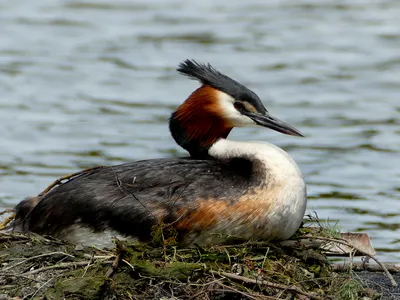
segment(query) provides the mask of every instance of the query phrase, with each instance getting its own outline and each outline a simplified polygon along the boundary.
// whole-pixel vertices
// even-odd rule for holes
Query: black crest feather
[[[200,81],[202,84],[214,86],[220,84],[221,79],[229,81],[234,81],[235,84],[239,84],[237,82],[225,75],[221,73],[209,64],[205,64],[199,63],[194,60],[189,60],[189,59],[179,64],[177,71],[184,75],[185,75],[192,79]]]
[[[239,83],[231,78],[221,73],[209,64],[205,64],[199,63],[194,60],[187,59],[179,64],[177,71],[182,74],[187,76],[192,79],[197,80],[204,85],[208,85],[214,87],[214,88],[232,96],[235,99],[247,101],[251,103],[258,109],[261,111],[265,110],[258,96],[252,91],[243,85]]]

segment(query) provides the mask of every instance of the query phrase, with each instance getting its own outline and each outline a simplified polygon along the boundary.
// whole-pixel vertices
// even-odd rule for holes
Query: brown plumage
[[[219,91],[212,87],[207,85],[203,85],[191,94],[185,102],[179,106],[172,116],[171,119],[186,133],[184,137],[188,142],[188,146],[184,148],[190,152],[193,156],[204,149],[208,149],[212,145],[220,138],[226,138],[234,127],[235,126],[220,116],[221,109],[217,100]],[[176,131],[171,130],[173,137]]]

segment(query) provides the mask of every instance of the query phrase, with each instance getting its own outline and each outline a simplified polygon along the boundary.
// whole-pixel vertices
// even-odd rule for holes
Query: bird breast
[[[254,186],[233,205],[226,209],[218,209],[222,221],[216,227],[214,232],[224,232],[228,234],[240,236],[244,238],[258,238],[270,240],[281,240],[289,238],[300,226],[305,213],[307,197],[306,192],[306,186],[302,174],[294,160],[282,149],[269,143],[253,142],[238,142],[223,139],[214,144],[209,150],[209,154],[217,159],[226,160],[239,157],[249,159],[253,164],[253,173],[259,184]],[[231,217],[222,217],[227,213]]]

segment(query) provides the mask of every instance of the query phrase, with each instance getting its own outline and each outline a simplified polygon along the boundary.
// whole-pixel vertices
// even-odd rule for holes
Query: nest
[[[332,264],[327,256],[332,250],[332,240],[342,245],[349,244],[342,239],[328,236],[325,229],[312,230],[312,235],[309,228],[301,228],[291,242],[272,243],[253,241],[206,247],[181,248],[176,245],[173,231],[161,226],[154,228],[153,240],[150,244],[137,243],[115,240],[115,248],[107,250],[93,247],[81,247],[48,237],[7,232],[0,233],[0,297],[19,299],[358,299],[362,297],[369,299],[395,299],[396,288],[391,287],[390,281],[380,272],[380,285],[368,285],[368,278],[372,273],[367,271],[368,276],[354,276],[353,269],[359,265],[353,261],[344,265]],[[394,266],[389,266],[390,271],[395,272],[400,270]],[[366,251],[352,248],[352,255],[356,254],[357,250]]]

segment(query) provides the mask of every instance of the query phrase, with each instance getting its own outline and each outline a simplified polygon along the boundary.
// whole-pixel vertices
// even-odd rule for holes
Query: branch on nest
[[[353,263],[351,269],[357,271],[364,271],[375,272],[382,272],[385,270],[379,265],[377,265],[373,264],[373,265],[362,262],[358,262],[360,263]],[[336,272],[345,272],[349,270],[350,266],[350,264],[331,264],[331,269]],[[389,272],[394,273],[400,272],[400,264],[384,264],[386,268]]]
[[[371,258],[380,266],[391,282],[391,283],[393,287],[397,287],[398,285],[384,264],[378,260],[375,256],[373,256],[361,249],[353,245],[347,241],[343,239],[339,239],[323,237],[310,237],[308,238],[323,240],[331,242],[338,243],[342,244],[348,247],[350,247],[366,256]]]
[[[1,212],[0,211],[0,215],[2,215],[6,213],[10,213],[11,214],[0,223],[0,230],[2,230],[6,228],[14,219],[16,214],[15,213],[13,209],[7,209]]]
[[[11,209],[6,209],[0,212],[0,216],[7,213],[11,213],[15,210]]]
[[[63,252],[52,252],[50,253],[46,253],[31,257],[30,257],[19,262],[15,264],[10,266],[3,269],[2,270],[3,272],[11,269],[16,267],[17,266],[25,263],[31,260],[48,256],[56,255],[60,255],[67,256],[73,258],[74,258],[74,256]]]
[[[257,280],[225,272],[219,272],[210,270],[210,273],[215,275],[219,275],[227,278],[246,283],[256,285],[261,285],[276,289],[287,291],[304,296],[308,297],[309,299],[318,300],[324,299],[312,293],[308,293],[298,288],[298,287],[279,284],[263,280]]]
[[[102,168],[104,167],[102,166],[98,166],[96,167],[95,167],[87,169],[64,176],[59,178],[52,183],[44,190],[37,196],[39,197],[43,196],[46,194],[52,189],[56,186],[62,184],[64,180],[70,180],[73,178],[86,173]]]
[[[115,259],[112,263],[112,265],[107,271],[105,275],[106,278],[111,278],[111,277],[115,271],[118,267],[121,260],[121,253],[120,253],[116,255]]]
[[[52,269],[61,269],[78,266],[85,266],[89,264],[91,262],[89,261],[80,261],[76,262],[73,262],[61,263],[44,267],[30,271],[27,272],[21,275],[28,275],[35,274]],[[104,261],[100,263],[107,264],[113,263],[113,261]]]

